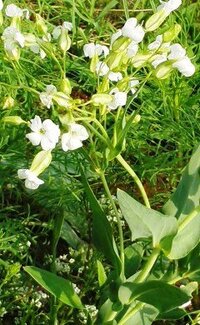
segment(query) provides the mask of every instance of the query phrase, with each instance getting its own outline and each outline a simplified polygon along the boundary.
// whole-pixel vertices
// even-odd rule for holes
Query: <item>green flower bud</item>
[[[64,78],[61,82],[60,87],[61,91],[68,95],[70,95],[72,90],[72,88],[70,82],[68,78]]]
[[[165,64],[160,64],[155,71],[155,74],[158,79],[164,79],[168,78],[170,74],[173,69],[171,64],[169,63],[163,63]]]
[[[113,71],[117,68],[117,71],[119,71],[119,68],[121,64],[122,59],[124,55],[124,54],[123,50],[122,52],[114,52],[108,55],[108,57],[106,59],[106,64],[108,65],[109,69]]]
[[[3,15],[1,10],[0,12],[0,26],[4,25],[3,24]]]
[[[137,68],[144,66],[148,61],[151,58],[152,54],[136,54],[131,61],[134,67]]]
[[[173,26],[163,34],[163,41],[166,42],[170,42],[174,40],[178,35],[181,30],[181,25],[177,24],[176,24]]]
[[[105,105],[109,104],[112,100],[113,99],[111,95],[107,94],[97,94],[93,95],[91,99],[93,104],[98,106],[99,105]]]
[[[57,92],[55,93],[57,94],[53,95],[53,99],[58,105],[62,107],[69,108],[71,105],[71,100],[69,96],[62,92]]]
[[[69,36],[67,31],[63,28],[62,27],[61,34],[59,41],[59,44],[62,51],[64,52],[68,51],[71,45],[71,40]]]
[[[145,26],[146,32],[154,31],[155,30],[163,23],[167,16],[166,12],[163,10],[159,10],[159,11],[152,15],[146,22]]]
[[[48,30],[48,29],[43,18],[38,14],[36,14],[36,23],[37,29],[39,33],[45,35],[43,34],[47,34]]]
[[[4,118],[3,116],[2,122],[15,125],[26,124],[27,124],[27,122],[23,120],[20,116],[5,116]]]
[[[96,66],[99,61],[98,55],[97,54],[93,56],[91,60],[90,67],[90,71],[94,73],[96,70]]]
[[[5,100],[3,105],[3,109],[9,109],[13,107],[14,105],[14,99],[10,96],[8,96]]]
[[[52,160],[52,156],[51,151],[46,151],[42,150],[44,151],[40,151],[35,157],[31,165],[30,170],[30,171],[34,172],[37,176],[43,172],[50,164]]]
[[[123,37],[121,37],[117,39],[112,45],[112,51],[118,51],[120,52],[126,50],[131,41],[130,39]]]

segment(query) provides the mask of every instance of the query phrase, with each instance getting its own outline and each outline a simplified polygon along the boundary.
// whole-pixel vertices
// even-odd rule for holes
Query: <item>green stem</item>
[[[160,248],[154,248],[145,265],[143,269],[135,280],[134,282],[136,283],[140,283],[144,281],[145,281],[148,276],[158,257],[160,252]],[[131,307],[128,309],[126,313],[118,323],[118,325],[122,325],[126,323],[131,317],[143,307],[144,303],[137,303],[135,307],[131,308]]]
[[[160,253],[160,248],[155,247],[152,252],[147,261],[144,267],[138,276],[135,280],[134,282],[136,283],[140,283],[144,281],[148,276],[156,261]]]
[[[104,172],[100,172],[100,176],[105,190],[109,199],[116,216],[117,220],[119,234],[120,246],[120,253],[122,272],[121,270],[122,279],[124,279],[124,247],[123,232],[122,228],[121,219],[115,203],[114,201],[106,180]]]
[[[143,199],[146,206],[146,207],[150,208],[150,204],[145,190],[142,184],[142,183],[139,178],[134,171],[124,159],[120,154],[116,157],[116,158],[129,174],[131,175],[139,189]]]
[[[118,323],[118,325],[123,325],[134,315],[144,306],[144,303],[140,303],[142,302],[138,303],[137,303],[135,307],[130,310],[128,310],[126,314],[123,317]]]
[[[125,14],[126,20],[130,19],[129,18],[129,14],[128,5],[126,0],[123,0],[123,6]]]
[[[198,206],[189,214],[185,217],[185,218],[180,224],[178,228],[178,233],[184,229],[196,216],[200,211],[200,205]]]

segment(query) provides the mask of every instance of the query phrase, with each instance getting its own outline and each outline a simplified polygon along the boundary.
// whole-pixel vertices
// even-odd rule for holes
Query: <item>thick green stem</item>
[[[150,204],[145,190],[142,184],[142,183],[139,178],[134,171],[124,159],[120,154],[116,157],[116,158],[129,174],[131,175],[139,189],[143,199],[146,206],[146,207],[150,208]]]
[[[146,263],[144,267],[138,276],[135,280],[135,281],[133,282],[138,283],[145,281],[149,274],[157,259],[160,253],[160,248],[154,248]]]
[[[105,177],[104,172],[101,172],[100,175],[103,185],[109,199],[116,216],[117,220],[119,234],[120,244],[120,252],[121,264],[122,270],[121,273],[123,279],[124,277],[124,247],[123,232],[122,228],[121,219],[115,203],[113,199],[112,195],[108,186],[107,181]]]
[[[154,248],[145,265],[143,269],[135,280],[134,282],[136,283],[140,283],[144,281],[145,281],[154,265],[160,253],[160,249],[158,248]],[[144,306],[144,303],[138,303],[132,308],[130,307],[126,313],[120,321],[119,323],[118,321],[118,325],[122,325],[126,323],[130,318]]]
[[[178,233],[182,230],[195,218],[198,213],[200,213],[200,205],[196,207],[191,213],[187,215],[184,219],[179,225],[178,229]]]

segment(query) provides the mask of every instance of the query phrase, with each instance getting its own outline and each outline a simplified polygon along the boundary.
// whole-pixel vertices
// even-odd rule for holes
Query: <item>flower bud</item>
[[[91,99],[93,104],[98,106],[99,105],[105,105],[109,104],[112,100],[113,99],[111,95],[107,94],[97,94],[93,95]]]
[[[167,16],[166,12],[163,10],[159,10],[159,11],[152,15],[146,22],[145,26],[146,32],[154,31],[155,30],[163,23]]]
[[[30,171],[34,172],[37,176],[43,172],[50,164],[52,160],[52,156],[51,151],[47,151],[43,150],[38,153],[33,160],[32,165],[31,163]]]
[[[181,25],[177,24],[176,24],[173,26],[163,34],[163,41],[166,42],[170,42],[174,40],[178,35],[181,30]]]
[[[131,61],[134,67],[137,68],[144,66],[148,61],[149,59],[152,55],[153,54],[136,54]]]
[[[134,119],[133,122],[133,124],[138,124],[139,123],[141,119],[141,115],[139,114],[137,114]]]
[[[62,107],[69,108],[71,104],[71,100],[69,96],[62,92],[57,92],[54,96],[53,94],[53,99],[58,105]]]
[[[94,73],[96,70],[97,63],[99,62],[98,54],[95,54],[92,58],[90,64],[90,71]]]
[[[60,39],[59,40],[59,44],[62,51],[64,52],[68,51],[71,45],[71,40],[66,29],[62,28],[61,33]]]
[[[126,50],[131,41],[132,40],[125,37],[121,37],[117,39],[112,45],[112,50],[114,51],[118,51],[120,52]]]
[[[4,25],[3,24],[3,15],[1,10],[0,12],[0,26]]]
[[[72,90],[72,88],[70,82],[68,78],[64,78],[61,82],[60,87],[61,91],[68,95],[70,95]]]
[[[16,116],[5,116],[4,118],[3,116],[2,122],[15,125],[26,124],[28,123],[21,118],[22,117]]]
[[[108,55],[107,59],[106,57],[106,62],[110,70],[115,71],[113,70],[117,68],[119,72],[119,68],[121,64],[122,59],[124,55],[124,54],[123,50],[122,52],[114,52]]]
[[[164,79],[168,78],[170,74],[173,69],[171,65],[172,64],[165,63],[164,64],[160,64],[156,70],[155,69],[155,74],[158,79]]]
[[[43,18],[38,14],[36,14],[36,23],[37,29],[39,33],[45,35],[43,34],[47,34],[48,30],[48,29]]]
[[[14,99],[10,96],[8,96],[5,100],[4,102],[3,109],[9,109],[13,107],[14,105]]]

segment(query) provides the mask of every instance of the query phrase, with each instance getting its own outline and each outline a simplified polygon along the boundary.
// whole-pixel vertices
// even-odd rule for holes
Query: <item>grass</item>
[[[91,181],[92,187],[99,199],[104,194],[101,183],[90,168],[88,161],[84,158],[81,150],[67,155],[61,155],[59,150],[54,151],[54,161],[48,170],[44,173],[45,185],[35,192],[26,191],[16,176],[17,169],[22,168],[29,163],[34,151],[31,145],[27,145],[24,140],[26,129],[1,125],[0,162],[1,207],[0,212],[1,227],[0,236],[0,259],[1,281],[0,324],[24,324],[48,324],[49,301],[42,296],[42,289],[23,272],[22,266],[33,265],[49,269],[52,257],[51,238],[56,218],[64,214],[66,230],[58,242],[57,261],[58,274],[69,277],[81,290],[84,303],[93,305],[99,298],[95,259],[103,257],[91,248],[91,213],[85,195],[80,176],[79,163],[81,157],[86,172]],[[140,107],[141,121],[129,131],[125,150],[123,156],[132,165],[142,180],[153,207],[160,208],[178,183],[182,172],[200,138],[200,115],[199,110],[200,94],[198,88],[200,75],[198,70],[191,79],[182,78],[176,73],[170,80],[162,81],[151,79],[131,106],[130,111]],[[61,0],[57,1],[49,0],[27,1],[17,2],[21,7],[26,6],[47,17],[50,26],[67,20],[73,22],[72,46],[66,66],[67,76],[74,84],[73,97],[88,97],[95,91],[95,80],[89,69],[89,64],[82,56],[82,45],[90,41],[100,41],[107,45],[112,32],[121,27],[128,16],[135,16],[142,21],[155,7],[155,2],[150,0],[131,1],[81,0],[75,1]],[[31,74],[34,78],[33,83],[40,92],[45,84],[57,82],[57,76],[60,72],[55,60],[48,60],[42,65],[34,59],[34,54],[28,61],[25,56],[19,61],[23,72],[19,74],[17,65],[13,68],[5,57],[1,55],[1,82],[16,85],[22,83],[31,86]],[[199,63],[200,26],[199,19],[199,2],[185,0],[181,9],[169,19],[169,23],[175,20],[183,26],[177,41],[189,48],[189,56],[194,57],[195,65]],[[1,85],[1,101],[9,94],[17,98],[16,104],[12,110],[12,115],[21,115],[26,121],[35,115],[41,103],[35,105],[37,96],[30,92],[25,92],[23,88]],[[118,187],[133,193],[141,201],[138,191],[130,178],[117,162],[113,161],[107,170],[107,176],[112,194],[115,195]],[[83,324],[84,318],[65,306],[59,306],[59,324]],[[48,115],[40,107],[41,115],[44,119]],[[105,202],[105,209],[112,215],[110,207]],[[0,110],[0,116],[4,115],[6,111]],[[166,25],[161,28],[161,33],[166,29]],[[4,50],[0,44],[0,54]],[[70,259],[75,260],[70,265]]]

